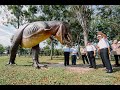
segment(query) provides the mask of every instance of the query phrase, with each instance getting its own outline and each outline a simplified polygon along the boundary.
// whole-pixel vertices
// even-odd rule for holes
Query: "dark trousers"
[[[96,63],[94,55],[94,51],[91,51],[87,52],[87,54],[89,59],[90,65],[90,66],[94,68],[96,68]]]
[[[77,57],[76,55],[72,55],[71,57],[72,61],[72,65],[76,65],[76,61]]]
[[[104,56],[102,54],[104,53],[100,53],[100,55],[103,65],[103,67],[105,67]]]
[[[107,70],[111,70],[112,72],[112,67],[110,61],[108,52],[108,48],[103,48],[105,49],[100,49],[100,55],[103,60],[104,63]]]
[[[89,63],[87,56],[88,55],[82,55],[82,59],[84,64],[85,64],[85,59],[88,65]]]
[[[64,52],[64,63],[65,67],[67,65],[69,65],[69,58],[70,52]]]
[[[118,65],[119,65],[119,61],[118,60],[120,59],[120,55],[114,55],[115,60],[115,64]]]

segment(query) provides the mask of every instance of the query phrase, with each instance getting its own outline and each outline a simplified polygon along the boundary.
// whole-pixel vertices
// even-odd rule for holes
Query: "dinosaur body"
[[[69,30],[68,25],[66,22],[56,21],[39,21],[35,22],[24,25],[20,28],[19,28],[13,37],[12,40],[11,52],[10,57],[9,64],[13,64],[16,62],[14,62],[16,57],[16,53],[19,45],[21,45],[21,47],[28,48],[32,48],[33,58],[33,59],[35,66],[39,67],[38,54],[39,44],[42,40],[43,41],[52,36],[55,36],[55,39],[56,37],[59,42],[60,40],[60,43],[64,45],[65,44],[71,44],[72,39],[71,34]]]

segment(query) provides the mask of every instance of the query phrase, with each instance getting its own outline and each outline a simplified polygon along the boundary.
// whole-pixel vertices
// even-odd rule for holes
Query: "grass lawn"
[[[6,63],[8,63],[9,56],[0,56],[0,85],[120,85],[120,67],[113,67],[113,73],[106,73],[105,68],[104,69],[101,65],[101,60],[97,59],[96,60],[97,65],[97,69],[88,68],[88,65],[83,65],[83,63],[81,59],[78,59],[77,61],[77,65],[75,66],[70,65],[70,66],[65,67],[63,64],[64,59],[63,56],[59,57],[53,57],[53,60],[50,60],[50,57],[46,56],[39,57],[39,61],[43,64],[47,64],[49,65],[48,69],[42,68],[44,69],[37,69],[33,67],[32,66],[32,58],[27,56],[27,57],[22,56],[20,57],[17,56],[16,59],[16,64],[18,65],[7,65],[6,67]],[[114,60],[112,60],[111,63],[114,64]],[[71,65],[71,60],[70,63]],[[61,64],[58,64],[59,63]]]

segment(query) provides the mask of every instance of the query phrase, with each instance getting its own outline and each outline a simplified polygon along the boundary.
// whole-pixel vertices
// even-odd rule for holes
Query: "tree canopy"
[[[117,39],[120,40],[120,5],[2,5],[3,7],[7,7],[7,10],[11,12],[14,16],[15,17],[10,19],[9,18],[8,23],[10,23],[16,27],[18,28],[20,24],[21,25],[28,22],[41,21],[49,21],[54,20],[65,21],[69,23],[73,38],[74,44],[81,44],[81,45],[85,44],[88,40],[93,42],[97,42],[96,37],[96,35],[97,31],[101,31],[106,34],[107,34],[109,40]]]

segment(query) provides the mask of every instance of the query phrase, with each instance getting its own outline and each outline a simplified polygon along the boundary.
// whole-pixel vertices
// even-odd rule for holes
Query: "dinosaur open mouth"
[[[71,45],[72,41],[72,36],[71,38],[70,34],[65,34],[64,38],[63,42],[64,40],[64,44],[66,44]]]

